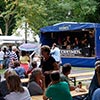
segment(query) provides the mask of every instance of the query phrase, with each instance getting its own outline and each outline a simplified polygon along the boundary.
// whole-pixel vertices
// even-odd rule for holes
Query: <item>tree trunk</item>
[[[7,36],[8,34],[8,22],[5,22],[5,34],[3,35]]]

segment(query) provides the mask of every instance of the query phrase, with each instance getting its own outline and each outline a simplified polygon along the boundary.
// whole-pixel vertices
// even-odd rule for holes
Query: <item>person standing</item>
[[[9,56],[10,52],[10,51],[7,50],[9,49],[5,48],[3,49],[4,55],[4,61],[3,65],[6,70],[9,66],[10,60]]]
[[[26,72],[26,74],[29,68],[29,64],[30,60],[29,56],[28,56],[26,51],[21,51],[20,61],[20,65],[25,69]]]
[[[94,43],[95,40],[93,32],[91,34],[90,32],[89,39],[89,44],[90,46],[89,51],[89,55],[90,57],[94,56],[95,52],[95,41]]]
[[[12,49],[9,50],[9,58],[10,62],[9,63],[9,67],[13,67],[14,65],[14,61],[18,61],[18,58],[16,52],[17,49],[16,46],[12,46]]]
[[[50,54],[50,47],[46,45],[45,45],[41,47],[41,52],[42,58],[40,67],[42,68],[42,71],[45,77],[45,82],[46,88],[48,86],[51,81],[50,78],[50,73],[55,70],[59,70],[59,66],[55,60]]]
[[[53,43],[50,54],[51,54],[51,56],[55,59],[58,64],[61,64],[61,58],[60,53],[60,49],[58,48],[56,43]]]
[[[0,47],[0,69],[4,68],[3,67],[4,55],[4,53],[1,49]]]

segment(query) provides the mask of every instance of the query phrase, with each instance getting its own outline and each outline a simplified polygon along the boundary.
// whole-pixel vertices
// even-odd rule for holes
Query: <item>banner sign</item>
[[[75,56],[80,56],[81,54],[81,53],[80,49],[76,50],[65,50],[61,49],[60,51],[61,55],[61,57],[66,57],[70,56],[68,57]]]

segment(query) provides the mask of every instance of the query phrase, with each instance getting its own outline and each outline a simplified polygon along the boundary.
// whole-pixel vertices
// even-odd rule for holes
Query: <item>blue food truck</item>
[[[53,25],[44,27],[40,29],[40,41],[42,45],[49,45],[51,47],[54,42],[59,46],[61,53],[62,64],[67,63],[71,63],[72,66],[83,67],[94,67],[96,59],[100,59],[100,24],[98,23],[87,23],[71,22],[61,22],[63,23],[58,23]]]

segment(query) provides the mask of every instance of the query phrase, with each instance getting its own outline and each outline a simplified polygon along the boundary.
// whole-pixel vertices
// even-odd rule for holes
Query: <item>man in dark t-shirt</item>
[[[45,82],[46,88],[48,86],[51,81],[49,76],[51,72],[55,70],[59,70],[59,67],[57,63],[54,58],[50,56],[50,47],[46,45],[45,45],[41,47],[41,54],[43,57],[42,62],[41,60],[41,65],[42,71],[45,77]]]

